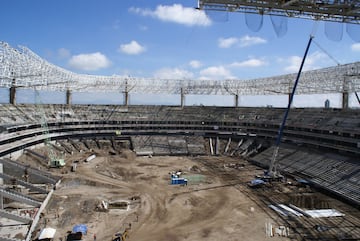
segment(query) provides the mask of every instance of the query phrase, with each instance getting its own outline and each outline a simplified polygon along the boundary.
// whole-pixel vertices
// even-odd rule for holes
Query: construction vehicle
[[[57,168],[64,167],[66,163],[64,159],[58,157],[54,151],[51,144],[51,140],[48,126],[45,112],[41,101],[39,91],[35,88],[34,87],[35,95],[35,101],[36,105],[37,113],[40,114],[41,122],[41,126],[43,130],[43,135],[45,136],[44,143],[47,148],[48,154],[48,159],[47,157],[49,167],[55,167]]]
[[[299,70],[291,93],[289,99],[288,105],[278,132],[278,136],[277,137],[273,154],[271,161],[270,159],[269,169],[265,171],[263,176],[258,176],[257,179],[251,181],[249,185],[249,186],[254,187],[261,186],[265,183],[258,181],[261,180],[267,182],[277,181],[281,181],[285,178],[278,172],[277,167],[277,158],[280,146],[281,140],[286,123],[289,112],[291,108],[292,103],[295,93],[296,89],[305,61],[307,54],[311,44],[312,40],[314,37],[310,35],[310,36]]]
[[[128,230],[126,230],[122,233],[119,233],[115,234],[115,238],[111,240],[114,241],[125,241],[128,237]]]
[[[64,159],[53,159],[49,161],[49,167],[58,168],[64,167],[66,164]]]
[[[25,149],[25,152],[34,156],[42,161],[43,161],[47,162],[49,167],[57,167],[57,168],[65,166],[65,162],[64,159],[60,159],[54,158],[51,159],[52,156],[48,157],[34,151],[30,149]]]
[[[127,240],[127,239],[129,236],[129,232],[131,229],[131,223],[128,224],[130,225],[126,228],[125,228],[124,232],[116,233],[112,239],[112,241],[123,241]]]

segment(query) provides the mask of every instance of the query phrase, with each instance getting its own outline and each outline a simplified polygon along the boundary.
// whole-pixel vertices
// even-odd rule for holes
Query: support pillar
[[[228,151],[231,143],[231,136],[228,140],[228,142],[225,148],[224,153],[225,155]]]
[[[184,90],[185,89],[181,88],[181,107],[184,107],[185,103],[185,97]]]
[[[15,105],[16,103],[16,90],[15,83],[15,79],[12,80],[12,85],[9,90],[10,94],[9,92],[9,103]]]
[[[238,107],[239,102],[238,104],[239,98],[238,94],[236,94],[235,93],[234,98],[235,103],[234,103],[236,108],[237,107]]]
[[[209,141],[210,151],[211,155],[214,155],[214,151],[212,139],[210,136]]]
[[[343,92],[342,95],[342,109],[348,109],[349,107],[349,93],[347,92]]]
[[[71,106],[72,102],[72,93],[70,89],[67,89],[66,94],[66,105]]]
[[[123,94],[124,92],[124,106],[128,106],[129,104],[129,96],[128,85],[128,81],[126,78],[125,82],[125,86]]]
[[[290,104],[290,109],[291,107],[291,103],[292,105],[291,101],[292,103],[291,97],[292,99],[291,94],[292,93],[288,93],[288,104]]]
[[[127,106],[129,105],[129,93],[130,92],[126,91],[124,93],[124,105]]]

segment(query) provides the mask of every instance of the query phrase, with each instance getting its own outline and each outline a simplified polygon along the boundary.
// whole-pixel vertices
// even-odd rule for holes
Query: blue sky
[[[198,1],[116,0],[63,0],[59,1],[39,0],[28,1],[20,0],[2,0],[2,6],[0,10],[0,40],[7,42],[12,46],[23,45],[29,48],[49,62],[74,72],[99,75],[129,75],[135,77],[179,78],[200,79],[223,79],[227,78],[250,79],[297,72],[310,34],[314,34],[316,43],[312,45],[305,66],[305,70],[337,65],[333,59],[342,64],[359,61],[360,51],[360,43],[352,40],[345,30],[340,41],[332,41],[324,34],[325,22],[288,18],[287,32],[281,38],[276,35],[269,16],[264,16],[263,25],[259,31],[253,31],[246,25],[244,13],[229,13],[226,20],[223,13],[210,13],[211,18],[202,11],[195,10]]]

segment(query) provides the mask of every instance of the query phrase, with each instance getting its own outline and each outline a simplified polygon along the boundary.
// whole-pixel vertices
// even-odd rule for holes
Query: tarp
[[[39,240],[46,239],[53,239],[55,235],[56,231],[56,229],[52,228],[44,228],[40,233],[38,240],[39,238]]]
[[[87,230],[88,230],[87,226],[84,224],[77,224],[79,225],[75,225],[73,228],[72,232],[75,233],[80,232],[85,235],[86,233],[87,235]]]
[[[330,217],[346,216],[344,214],[334,209],[319,209],[317,210],[308,210],[304,211],[305,213],[313,218]]]
[[[263,180],[259,179],[253,179],[255,180],[251,180],[250,184],[251,186],[255,186],[265,184],[265,182]]]

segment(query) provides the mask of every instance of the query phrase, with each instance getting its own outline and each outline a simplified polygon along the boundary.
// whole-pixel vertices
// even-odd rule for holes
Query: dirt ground
[[[153,157],[137,157],[129,150],[117,155],[99,155],[89,162],[80,162],[77,167],[76,172],[71,172],[68,166],[66,170],[50,169],[63,177],[61,184],[54,193],[43,218],[39,221],[39,228],[50,227],[57,229],[55,240],[65,240],[67,233],[77,224],[87,224],[88,232],[83,240],[93,240],[96,233],[97,240],[110,241],[115,233],[122,233],[128,228],[128,235],[127,240],[185,241],[204,240],[226,240],[230,241],[243,240],[262,241],[266,240],[279,241],[291,240],[285,237],[266,237],[265,224],[282,225],[275,213],[264,211],[264,206],[253,198],[250,190],[246,185],[246,179],[252,178],[254,173],[248,174],[240,168],[246,168],[246,162],[238,159],[203,156],[204,157],[181,157],[175,156]],[[170,172],[180,170],[189,180],[188,186],[170,185]],[[98,208],[102,200],[108,203],[129,204],[111,208],[107,211]],[[211,162],[222,168],[221,174],[211,168]],[[227,172],[237,173],[239,180],[227,174]]]

